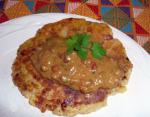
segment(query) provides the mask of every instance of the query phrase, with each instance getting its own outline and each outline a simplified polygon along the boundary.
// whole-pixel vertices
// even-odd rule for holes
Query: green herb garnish
[[[78,51],[77,52],[78,56],[82,59],[85,60],[87,57],[87,50],[83,48],[82,48]]]
[[[104,50],[100,44],[101,43],[95,42],[90,42],[90,40],[91,36],[87,34],[76,34],[70,38],[66,40],[67,49],[67,53],[70,54],[74,51],[76,51],[79,57],[83,60],[85,60],[87,58],[88,52],[89,51],[91,51],[93,56],[93,57],[98,59],[105,55],[106,55],[106,51]],[[89,46],[92,45],[92,46],[90,49]]]
[[[97,42],[93,42],[92,48],[91,49],[93,57],[98,59],[105,55],[106,55],[106,50],[103,49],[101,45]]]

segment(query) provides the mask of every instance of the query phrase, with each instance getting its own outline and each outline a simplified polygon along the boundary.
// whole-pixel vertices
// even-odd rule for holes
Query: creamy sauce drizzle
[[[117,60],[112,59],[111,57],[105,56],[101,59],[99,60],[92,57],[91,53],[88,54],[88,59],[87,59],[83,61],[79,58],[75,52],[69,55],[66,55],[66,46],[63,39],[59,39],[55,38],[57,39],[50,39],[44,44],[40,47],[35,52],[32,56],[32,61],[35,67],[41,75],[45,78],[51,79],[55,80],[64,85],[66,85],[76,90],[80,90],[82,92],[87,93],[96,91],[99,88],[111,89],[116,87],[123,76],[123,72],[120,67],[117,61]]]

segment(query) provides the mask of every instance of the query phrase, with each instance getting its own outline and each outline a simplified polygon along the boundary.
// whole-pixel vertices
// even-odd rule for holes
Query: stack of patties
[[[97,23],[86,21],[83,19],[79,19],[69,18],[57,22],[48,24],[39,29],[34,37],[26,41],[19,47],[15,61],[12,67],[12,72],[13,80],[14,84],[18,87],[20,91],[25,97],[29,99],[29,103],[34,106],[38,107],[42,112],[49,110],[58,115],[71,116],[78,114],[83,114],[88,113],[94,111],[99,108],[104,106],[108,95],[124,90],[126,84],[129,78],[130,72],[132,68],[132,65],[127,56],[124,48],[120,41],[116,39],[113,39],[111,28],[107,24],[103,23]]]

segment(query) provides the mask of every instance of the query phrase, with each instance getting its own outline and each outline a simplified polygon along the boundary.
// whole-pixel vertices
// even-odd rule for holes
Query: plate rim
[[[127,39],[127,40],[131,39],[132,40],[132,42],[130,41],[131,43],[133,42],[138,47],[138,44],[135,43],[129,36],[119,30],[111,26],[112,30],[117,30],[117,33],[118,31],[121,32],[121,36],[122,34],[129,38],[129,39]],[[50,15],[50,13],[44,13],[45,15]],[[15,21],[19,20],[20,18],[16,18]],[[2,43],[1,42],[2,42],[2,40],[0,40],[0,46]],[[139,45],[139,47],[141,47],[140,49],[140,51],[142,51],[141,48],[143,48]],[[24,18],[24,17],[29,17],[29,16],[24,16],[24,17],[21,17],[21,18]],[[75,16],[80,17],[79,15],[75,15]],[[56,14],[56,13],[51,13],[53,15],[53,14]],[[62,12],[61,14],[65,15]],[[57,15],[61,13],[57,13]],[[34,14],[34,15],[37,15],[37,14]],[[70,14],[67,14],[67,15],[70,15]],[[30,15],[30,18],[32,15]],[[40,15],[39,13],[38,15]],[[73,15],[72,13],[71,15]],[[83,18],[84,16],[82,16]],[[146,51],[144,51],[145,53]],[[43,14],[43,13],[42,13]],[[91,18],[90,18],[91,19]],[[13,19],[14,20],[14,19]],[[92,19],[93,20],[93,19]],[[94,19],[95,20],[95,19]],[[143,49],[144,50],[144,49]],[[146,60],[146,59],[145,59]],[[147,60],[148,60],[148,59]],[[1,67],[0,67],[1,68]]]

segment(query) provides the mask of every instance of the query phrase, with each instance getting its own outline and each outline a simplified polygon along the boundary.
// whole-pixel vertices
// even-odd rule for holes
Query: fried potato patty
[[[83,19],[79,19],[69,18],[57,22],[48,24],[39,29],[34,37],[26,41],[19,47],[15,61],[12,67],[12,75],[14,84],[18,87],[20,91],[25,97],[29,99],[29,103],[34,106],[38,107],[42,112],[49,110],[58,115],[71,116],[78,114],[88,113],[96,110],[101,107],[105,106],[108,95],[119,92],[124,89],[129,77],[132,67],[132,65],[127,56],[124,48],[120,41],[116,39],[113,39],[112,32],[108,25],[104,23],[97,23],[86,21]],[[68,56],[65,52],[67,50],[63,44],[63,41],[72,36],[77,33],[80,34],[86,33],[91,35],[91,41],[101,43],[103,47],[107,52],[106,56],[99,60],[94,59],[89,54],[87,60],[81,61],[75,52]],[[66,81],[67,77],[70,78],[67,84]],[[76,72],[71,72],[74,70]],[[69,57],[69,59],[66,58]]]

